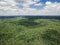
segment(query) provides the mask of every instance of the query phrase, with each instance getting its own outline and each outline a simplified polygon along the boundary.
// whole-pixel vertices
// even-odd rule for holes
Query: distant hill
[[[0,16],[0,19],[11,18],[19,17],[26,18],[30,18],[28,19],[32,18],[39,19],[39,18],[48,19],[60,19],[60,16]]]

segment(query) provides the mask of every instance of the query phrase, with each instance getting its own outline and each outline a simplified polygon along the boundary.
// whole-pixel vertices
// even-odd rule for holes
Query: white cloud
[[[53,3],[49,1],[48,1],[47,0],[46,5],[49,5]]]
[[[30,4],[34,4],[37,3],[32,1],[32,0],[15,0],[18,4],[23,5],[24,9],[25,8],[29,7]]]
[[[48,2],[47,0],[46,5],[46,7],[45,5],[43,9],[36,10],[38,9],[33,8],[29,8],[30,3],[31,4],[34,4],[40,6],[38,5],[43,5],[40,3],[36,4],[36,1],[33,2],[32,0],[17,0],[20,1],[24,1],[22,3],[18,2],[17,2],[14,0],[4,0],[0,1],[0,16],[3,15],[60,15],[60,3],[54,2],[56,3]],[[19,5],[17,4],[23,5],[23,9],[18,8],[16,5]],[[40,0],[38,0],[38,1],[39,1]]]
[[[41,0],[34,0],[34,2],[39,2]]]
[[[42,6],[44,4],[38,3],[36,3],[35,6]]]

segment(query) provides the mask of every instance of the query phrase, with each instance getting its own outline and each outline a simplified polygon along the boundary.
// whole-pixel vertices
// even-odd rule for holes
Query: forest
[[[8,17],[4,17],[0,18],[0,45],[60,45],[60,19],[58,17],[60,16],[56,17],[53,17],[55,18],[51,17],[49,18],[45,17],[41,18],[43,17],[30,17],[26,16],[28,17],[14,17],[10,18]]]

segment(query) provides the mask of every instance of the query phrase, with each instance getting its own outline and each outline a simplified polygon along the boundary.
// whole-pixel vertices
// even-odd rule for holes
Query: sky
[[[60,16],[60,0],[0,0],[0,16],[11,16],[24,15],[40,15],[38,16],[42,15],[44,16],[47,15],[49,16],[50,15],[54,16],[53,15],[59,16],[58,15]]]

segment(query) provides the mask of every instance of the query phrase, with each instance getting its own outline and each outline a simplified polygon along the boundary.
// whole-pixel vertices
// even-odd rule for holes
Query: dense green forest
[[[12,18],[4,19],[0,19],[0,45],[60,45],[60,20],[58,19],[42,19],[38,18],[40,19],[28,18],[23,18],[19,17],[21,18],[18,17],[16,18]]]

